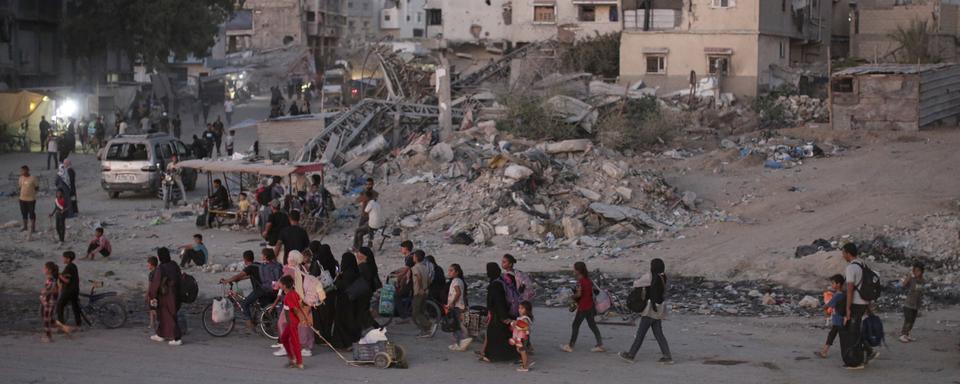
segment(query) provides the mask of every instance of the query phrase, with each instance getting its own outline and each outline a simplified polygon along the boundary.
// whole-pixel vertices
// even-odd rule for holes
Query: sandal
[[[479,360],[487,363],[491,363],[491,361],[488,357],[484,356],[480,356],[479,359]]]

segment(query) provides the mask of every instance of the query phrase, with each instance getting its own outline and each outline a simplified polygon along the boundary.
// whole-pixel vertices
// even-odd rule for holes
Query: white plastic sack
[[[382,328],[378,329],[375,328],[370,330],[364,337],[360,339],[359,344],[374,344],[380,341],[387,341],[386,332],[386,328]]]
[[[229,300],[225,298],[215,299],[212,305],[212,319],[215,323],[219,323],[232,320],[234,316],[234,309]]]

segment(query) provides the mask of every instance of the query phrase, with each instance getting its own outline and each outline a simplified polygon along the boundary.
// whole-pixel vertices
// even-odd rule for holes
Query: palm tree
[[[934,33],[927,20],[911,20],[909,27],[898,26],[896,31],[889,33],[888,37],[900,45],[890,53],[901,63],[933,63],[940,62],[942,58],[933,53]]]

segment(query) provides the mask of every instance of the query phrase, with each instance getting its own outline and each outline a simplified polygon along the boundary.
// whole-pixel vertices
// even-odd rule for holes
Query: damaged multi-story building
[[[851,2],[849,14],[850,24],[850,57],[875,62],[900,62],[915,63],[916,58],[906,51],[910,48],[915,51],[917,47],[906,47],[895,37],[899,34],[913,32],[915,37],[927,40],[926,54],[930,55],[927,61],[942,61],[957,62],[960,58],[960,39],[960,0],[857,0]]]
[[[781,68],[804,67],[820,63],[824,70],[832,35],[832,17],[835,7],[845,11],[847,5],[840,1],[819,0],[622,0],[624,28],[621,40],[620,71],[622,81],[643,80],[648,87],[661,87],[661,93],[689,88],[692,81],[708,76],[716,78],[721,91],[741,96],[753,96],[780,83],[775,75]]]
[[[378,20],[380,16],[380,12],[383,7],[383,0],[346,0],[346,10],[347,24],[343,41],[347,46],[356,46],[366,42],[371,42],[380,39],[381,34]]]
[[[428,0],[426,4],[427,26],[427,37],[439,39],[452,43],[475,43],[499,46],[504,43],[520,44],[553,39],[569,42],[581,38],[618,31],[622,29],[619,0],[486,0],[474,1],[452,0]]]

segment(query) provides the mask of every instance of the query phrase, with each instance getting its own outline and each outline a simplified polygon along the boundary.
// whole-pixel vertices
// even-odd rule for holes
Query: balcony
[[[672,30],[678,28],[680,24],[681,11],[674,9],[651,9],[649,31],[657,31]],[[642,9],[629,9],[624,11],[624,29],[632,31],[643,31],[644,29],[646,14],[646,10]]]

